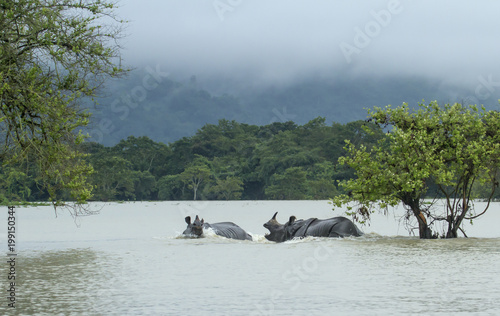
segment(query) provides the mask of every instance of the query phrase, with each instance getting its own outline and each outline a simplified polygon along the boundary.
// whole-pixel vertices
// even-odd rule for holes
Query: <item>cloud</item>
[[[320,74],[330,76],[401,75],[428,76],[452,83],[465,83],[474,87],[478,77],[491,75],[500,82],[500,65],[497,61],[500,51],[500,42],[498,38],[500,1],[460,1],[456,0],[382,1],[365,0],[343,1],[318,0],[314,1],[298,0],[215,0],[197,1],[175,0],[151,0],[137,1],[127,0],[120,2],[119,16],[132,21],[127,31],[130,35],[125,41],[125,57],[131,63],[160,63],[174,74],[244,78],[255,81],[288,81],[313,74]],[[356,52],[349,55],[349,62],[342,48],[342,43],[356,47]],[[369,39],[368,43],[356,46],[356,36],[361,37],[360,32]],[[223,11],[216,5],[222,5]]]

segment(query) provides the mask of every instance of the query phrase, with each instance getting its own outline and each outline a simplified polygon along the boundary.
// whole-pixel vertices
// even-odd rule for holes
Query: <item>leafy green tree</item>
[[[30,188],[33,182],[26,173],[21,171],[16,168],[9,166],[0,167],[0,193],[6,200],[6,202],[11,201],[27,201],[30,196],[32,191]]]
[[[338,195],[338,191],[335,185],[334,180],[324,179],[316,179],[312,180],[307,180],[307,194],[311,199],[320,200],[326,200],[334,196]]]
[[[225,179],[217,179],[215,185],[210,188],[211,192],[215,194],[218,198],[220,198],[227,200],[235,200],[240,199],[243,189],[243,184],[242,180],[236,177],[228,177]]]
[[[285,132],[281,132],[274,136],[266,142],[262,143],[256,147],[255,153],[253,158],[258,160],[255,170],[259,178],[264,180],[265,184],[269,182],[271,176],[275,174],[283,174],[287,168],[298,167],[311,165],[320,160],[316,150],[309,150],[297,143],[297,138],[292,131],[287,131]]]
[[[273,199],[286,200],[297,200],[306,199],[307,186],[306,172],[300,167],[292,167],[285,170],[284,174],[276,174],[272,176],[271,180],[271,184],[265,190],[266,196]]]
[[[120,35],[119,20],[115,25],[103,26],[101,20],[112,18],[114,5],[110,1],[48,0],[1,0],[0,5],[0,123],[2,143],[1,158],[6,163],[24,161],[39,168],[38,181],[48,192],[52,201],[57,205],[61,192],[69,190],[73,199],[82,202],[91,197],[91,186],[87,179],[92,170],[75,147],[84,140],[84,136],[78,132],[78,128],[88,124],[89,114],[81,109],[80,100],[85,97],[93,97],[106,78],[119,76],[123,71],[117,63],[119,55],[119,47],[116,42]]]
[[[131,163],[120,157],[104,155],[98,158],[94,158],[92,162],[96,171],[92,176],[92,182],[96,188],[96,193],[93,199],[102,201],[115,200],[135,200],[135,183],[137,179],[137,175],[135,171],[132,170]]]
[[[459,104],[439,106],[435,101],[427,105],[421,104],[417,111],[411,111],[407,105],[395,108],[389,106],[384,109],[376,108],[369,112],[369,119],[380,125],[390,128],[386,139],[382,140],[370,150],[364,145],[357,147],[347,141],[348,154],[338,160],[342,164],[347,164],[355,170],[357,177],[340,183],[350,194],[337,196],[333,200],[336,207],[354,201],[358,202],[358,208],[351,213],[366,221],[377,206],[382,208],[402,202],[408,212],[406,218],[415,218],[418,224],[420,238],[434,238],[430,226],[434,221],[445,221],[448,225],[445,237],[450,238],[457,237],[457,233],[464,219],[473,219],[483,214],[489,206],[476,215],[472,202],[474,198],[472,194],[473,184],[477,181],[488,183],[493,193],[498,185],[494,178],[499,164],[500,143],[499,138],[500,116],[498,112],[487,112],[476,107],[465,107]],[[446,213],[441,215],[424,202],[430,181],[435,183],[440,193],[444,196]]]
[[[308,169],[307,174],[308,182],[307,180],[308,196],[314,199],[328,199],[338,194],[338,191],[335,185],[335,178],[334,180],[335,172],[335,167],[333,163],[329,161],[323,161],[315,164]]]
[[[231,157],[240,157],[249,152],[245,150],[255,142],[253,135],[254,136],[257,132],[259,127],[250,125],[222,119],[223,120],[219,120],[218,125],[207,124],[200,129],[192,139],[193,147],[193,153],[201,155],[209,158],[230,156]]]
[[[164,162],[168,171],[168,174],[179,174],[184,170],[186,165],[192,162],[194,158],[193,149],[193,143],[192,138],[184,137],[172,143],[169,147],[172,152],[172,154],[169,160]]]
[[[180,174],[176,175],[168,175],[164,176],[158,180],[157,184],[158,192],[158,200],[174,200],[183,199],[184,188],[184,184],[180,179]]]
[[[297,124],[291,121],[286,121],[288,122],[275,122],[268,125],[262,126],[259,129],[257,136],[260,138],[268,139],[275,135],[279,134],[281,132],[289,131],[293,131],[298,128]]]
[[[434,220],[447,222],[446,238],[457,238],[459,230],[465,235],[461,227],[463,220],[472,220],[484,214],[488,209],[491,201],[498,186],[497,176],[500,163],[500,113],[496,111],[487,111],[483,108],[471,107],[467,108],[459,104],[446,107],[446,111],[441,118],[442,131],[432,131],[433,136],[440,137],[443,143],[442,147],[437,147],[437,151],[442,155],[440,169],[436,169],[435,181],[446,200],[446,214],[439,216],[433,216]],[[476,213],[473,201],[478,197],[473,194],[473,189],[476,182],[480,183],[489,188],[486,198],[487,203],[485,208]]]
[[[180,175],[181,181],[187,185],[189,189],[193,189],[193,200],[197,200],[197,193],[202,184],[207,183],[211,174],[208,161],[207,159],[201,156],[197,156],[197,158],[189,165],[186,168]]]
[[[122,140],[113,147],[113,152],[117,155],[132,163],[132,168],[137,171],[145,172],[149,172],[156,177],[159,178],[167,173],[164,162],[169,159],[171,152],[170,148],[164,144],[156,142],[145,136],[139,137],[129,136],[126,140]]]
[[[134,190],[135,200],[143,201],[146,200],[151,200],[155,197],[157,190],[157,185],[155,177],[148,171],[134,171]]]
[[[492,200],[490,201],[498,201],[500,198],[500,191],[497,186],[494,192],[490,191],[492,190],[491,185],[489,182],[483,183],[480,181],[478,181],[474,183],[472,190],[472,195],[478,197],[478,199],[488,200],[487,199],[487,197],[492,196]],[[500,183],[500,174],[497,170],[496,174],[491,175],[491,178],[495,180],[492,180]],[[483,178],[487,178],[484,176],[480,177]]]

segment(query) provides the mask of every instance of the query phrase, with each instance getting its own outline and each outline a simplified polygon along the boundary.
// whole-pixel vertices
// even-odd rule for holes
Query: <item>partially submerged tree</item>
[[[387,136],[369,151],[364,146],[356,147],[348,141],[346,147],[348,154],[339,159],[339,163],[348,165],[355,170],[356,178],[341,181],[340,185],[348,192],[333,199],[333,203],[338,207],[351,202],[357,202],[356,206],[349,204],[349,214],[362,221],[369,220],[371,214],[378,208],[384,209],[402,203],[407,210],[406,219],[415,218],[418,224],[420,238],[430,238],[438,236],[431,231],[435,222],[447,222],[447,228],[444,237],[451,238],[457,237],[464,219],[472,220],[485,213],[498,183],[495,179],[500,160],[500,113],[491,111],[487,112],[484,108],[468,107],[458,104],[439,106],[435,101],[427,105],[420,104],[418,110],[413,111],[405,104],[400,107],[375,108],[369,112],[369,120],[388,129]],[[476,213],[473,203],[473,186],[476,181],[489,185],[491,193],[485,208]],[[437,196],[444,196],[445,210],[444,215],[430,203],[425,203],[424,198],[428,197],[431,182],[437,187]]]
[[[123,71],[119,64],[119,47],[116,41],[120,35],[120,23],[113,16],[114,3],[104,0],[0,0],[0,158],[5,163],[28,164],[37,166],[37,182],[47,190],[54,205],[60,205],[61,191],[69,191],[73,200],[84,203],[91,195],[92,188],[87,179],[93,168],[86,163],[76,147],[86,137],[77,130],[88,123],[90,115],[81,108],[81,99],[93,97],[106,78],[119,76]]]

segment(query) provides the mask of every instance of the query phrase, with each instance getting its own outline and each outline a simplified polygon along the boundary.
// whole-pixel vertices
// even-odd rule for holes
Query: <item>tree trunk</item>
[[[423,213],[421,212],[419,199],[412,196],[406,196],[403,202],[406,206],[410,208],[417,220],[419,227],[419,235],[420,239],[431,239],[436,237],[432,235],[432,231],[429,227],[426,219]]]
[[[412,210],[414,214],[417,219],[419,227],[419,235],[420,239],[430,239],[435,238],[432,233],[432,231],[429,227],[426,220],[424,215],[420,210],[418,207],[412,207]]]
[[[452,215],[448,215],[447,219],[448,225],[448,230],[446,236],[446,238],[457,238],[458,236],[458,231],[460,228],[462,222],[467,212],[469,207],[468,208],[469,201],[465,198],[465,194],[462,202],[462,206],[461,210],[456,210],[455,212],[451,212]],[[465,234],[464,232],[465,237],[467,237]]]
[[[456,223],[459,221],[454,221],[452,216],[448,216],[447,220],[448,222],[448,230],[446,236],[446,238],[456,238],[458,237],[458,233],[457,232],[460,225],[460,224]]]
[[[458,236],[456,229],[451,229],[453,230],[449,230],[446,235],[446,238],[457,238]]]
[[[422,212],[419,211],[419,213],[417,216],[417,218],[419,226],[419,237],[422,239],[430,239],[434,238],[431,230],[428,225],[426,220],[425,217]]]

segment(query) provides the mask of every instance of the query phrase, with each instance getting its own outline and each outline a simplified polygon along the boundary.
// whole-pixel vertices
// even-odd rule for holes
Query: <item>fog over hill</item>
[[[460,102],[485,104],[490,109],[498,109],[499,93],[489,93],[486,98],[472,90],[459,86],[445,85],[436,80],[406,76],[397,76],[346,78],[307,78],[286,84],[272,84],[265,86],[250,86],[222,79],[202,81],[195,76],[186,77],[176,80],[170,75],[157,68],[147,67],[132,71],[128,77],[109,83],[105,91],[107,96],[98,100],[99,104],[96,108],[92,107],[93,116],[89,131],[92,140],[108,145],[113,145],[131,135],[138,136],[147,136],[156,141],[167,143],[175,141],[183,137],[194,135],[197,130],[207,123],[216,124],[220,119],[235,120],[242,123],[261,125],[265,125],[275,122],[293,121],[299,124],[303,124],[319,116],[325,117],[328,124],[335,122],[345,123],[366,118],[368,108],[400,105],[405,101],[413,107],[423,100],[427,102],[437,100],[442,103]]]
[[[110,145],[130,135],[146,135],[157,141],[170,142],[192,134],[205,123],[215,123],[222,118],[252,124],[267,124],[271,122],[292,120],[300,124],[318,116],[325,116],[328,122],[345,122],[366,118],[365,108],[407,102],[414,105],[419,101],[460,102],[486,105],[491,109],[497,109],[500,95],[500,42],[498,38],[500,1],[430,0],[409,1],[401,0],[314,1],[294,0],[204,0],[196,1],[174,0],[120,0],[117,15],[129,22],[122,41],[124,65],[135,69],[126,79],[109,83],[105,91],[109,97],[100,98],[89,130],[94,140]]]

